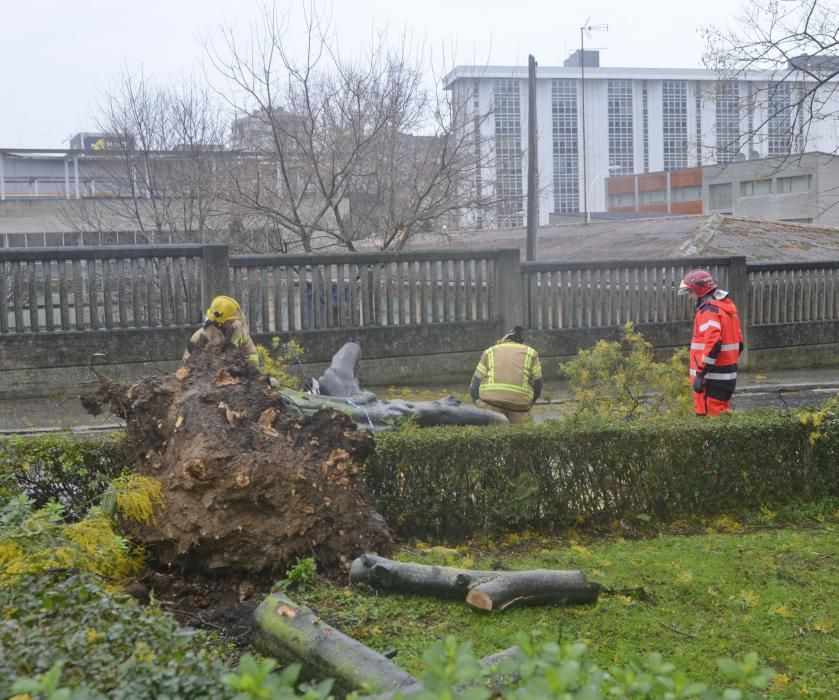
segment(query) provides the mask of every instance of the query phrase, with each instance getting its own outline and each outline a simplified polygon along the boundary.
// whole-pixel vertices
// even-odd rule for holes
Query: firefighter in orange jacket
[[[679,294],[689,294],[697,300],[690,351],[690,372],[694,393],[694,408],[697,415],[715,416],[721,413],[730,413],[730,401],[736,386],[738,358],[743,347],[743,336],[736,307],[726,291],[719,289],[710,273],[704,270],[692,270],[686,274],[680,285]]]
[[[524,334],[522,326],[517,326],[511,330],[495,345],[484,351],[471,381],[470,394],[476,406],[494,411],[505,415],[510,423],[524,423],[532,420],[530,409],[534,401],[540,396],[543,384],[542,371],[538,354],[533,348],[524,344]]]

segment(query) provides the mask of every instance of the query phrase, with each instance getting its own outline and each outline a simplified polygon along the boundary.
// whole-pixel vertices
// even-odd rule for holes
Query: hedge
[[[378,434],[376,452],[367,462],[367,484],[383,517],[405,535],[462,537],[485,531],[560,527],[582,522],[607,523],[647,516],[666,521],[690,515],[708,515],[749,510],[839,495],[839,426],[829,421],[816,433],[812,423],[791,412],[756,411],[717,419],[688,418],[581,424],[573,421],[493,428],[453,427]]]
[[[402,534],[411,536],[464,537],[480,532],[554,528],[585,522],[597,524],[648,516],[664,521],[693,516],[752,510],[839,495],[839,423],[832,417],[816,426],[796,412],[754,411],[716,419],[690,418],[637,420],[619,423],[560,421],[540,425],[411,429],[376,435],[376,449],[366,464],[367,486],[384,518]],[[28,489],[43,495],[62,485],[66,474],[74,503],[94,498],[121,463],[118,437],[84,438],[47,436],[0,442],[0,491],[4,473],[21,473],[15,463],[27,465]],[[32,480],[35,473],[44,477],[44,485]],[[65,492],[57,491],[60,501],[69,498]]]
[[[79,436],[68,433],[6,438],[0,441],[0,502],[21,491],[26,494],[36,508],[52,500],[61,503],[69,520],[81,519],[93,503],[97,501],[112,480],[122,472],[125,464],[120,447],[122,435]]]

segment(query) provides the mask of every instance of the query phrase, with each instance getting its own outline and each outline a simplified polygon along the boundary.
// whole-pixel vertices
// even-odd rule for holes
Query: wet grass
[[[690,674],[719,680],[714,660],[721,656],[740,657],[753,650],[778,672],[770,696],[836,698],[839,686],[839,511],[803,525],[783,527],[772,523],[756,528],[724,516],[704,527],[704,533],[688,535],[663,534],[647,539],[602,538],[583,540],[574,531],[559,538],[512,534],[499,541],[476,542],[452,549],[417,542],[399,551],[396,558],[414,562],[484,569],[578,568],[606,589],[595,606],[521,608],[493,614],[476,611],[463,603],[353,589],[323,581],[292,595],[300,602],[315,608],[324,619],[378,651],[397,650],[396,661],[413,674],[423,670],[422,651],[433,641],[449,634],[472,641],[478,655],[487,655],[514,644],[517,633],[530,630],[540,639],[585,640],[602,666],[623,663],[637,655],[656,650]]]

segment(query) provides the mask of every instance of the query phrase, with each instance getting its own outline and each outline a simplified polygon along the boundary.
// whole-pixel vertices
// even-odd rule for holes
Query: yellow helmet
[[[242,318],[242,313],[238,302],[234,299],[228,296],[217,296],[212,301],[210,307],[206,313],[207,320],[220,325],[227,321]]]

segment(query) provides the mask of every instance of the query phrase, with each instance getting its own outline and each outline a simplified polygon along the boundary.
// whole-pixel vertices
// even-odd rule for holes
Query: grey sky
[[[71,133],[94,129],[94,106],[111,77],[124,65],[133,70],[142,67],[147,76],[164,79],[200,73],[205,40],[214,38],[224,23],[242,30],[260,14],[257,0],[142,0],[135,2],[92,0],[0,0],[0,64],[3,76],[0,86],[0,147],[63,147]],[[609,23],[609,32],[592,36],[590,46],[601,48],[601,65],[643,67],[699,67],[702,48],[699,26],[731,24],[737,4],[727,0],[705,0],[691,3],[668,0],[553,0],[332,0],[331,7],[333,27],[347,50],[368,40],[374,27],[398,36],[404,27],[433,47],[455,48],[458,63],[526,64],[528,53],[533,53],[541,65],[557,65],[579,45],[579,27],[589,16],[592,23]],[[301,0],[277,0],[277,7],[292,14],[292,31],[301,8]]]

